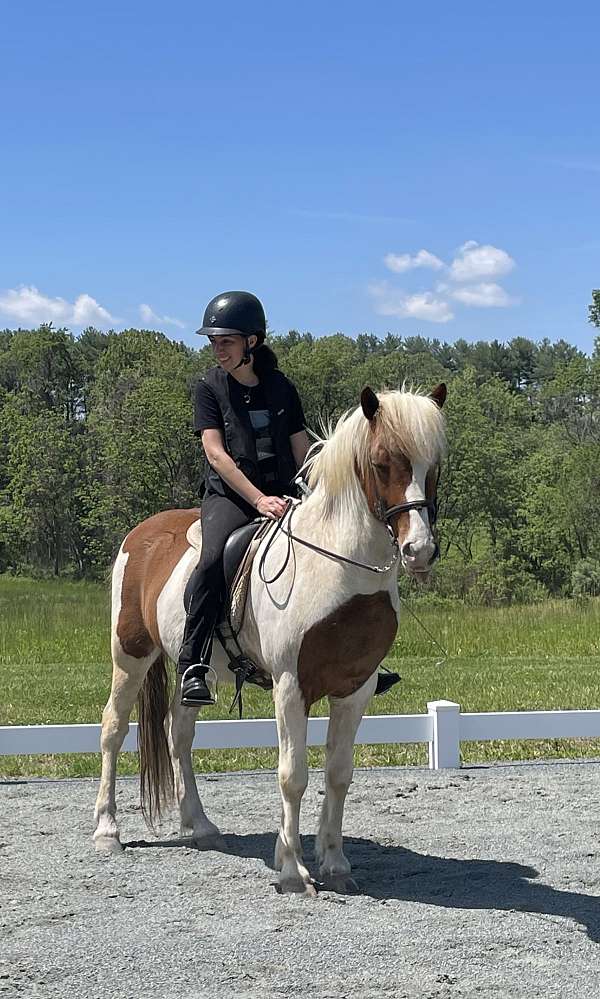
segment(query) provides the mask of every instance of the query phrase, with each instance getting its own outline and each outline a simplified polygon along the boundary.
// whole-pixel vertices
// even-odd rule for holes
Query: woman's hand
[[[258,512],[269,519],[275,520],[281,517],[285,511],[287,506],[286,501],[279,497],[273,496],[261,495],[259,499],[255,502],[255,506]]]

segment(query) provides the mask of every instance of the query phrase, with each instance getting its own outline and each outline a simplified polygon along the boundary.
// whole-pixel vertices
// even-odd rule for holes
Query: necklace
[[[243,392],[243,398],[245,405],[249,405],[251,401],[251,395],[253,388],[256,388],[256,385],[252,385],[250,386],[246,386]]]

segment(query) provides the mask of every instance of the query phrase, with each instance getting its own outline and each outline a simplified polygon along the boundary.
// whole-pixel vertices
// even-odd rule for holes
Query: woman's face
[[[246,338],[248,341],[248,345],[251,349],[256,343],[256,337],[252,336],[248,338],[237,334],[222,334],[224,335],[209,336],[209,341],[212,347],[217,361],[223,369],[229,372],[233,372],[239,365],[244,355],[245,345]]]

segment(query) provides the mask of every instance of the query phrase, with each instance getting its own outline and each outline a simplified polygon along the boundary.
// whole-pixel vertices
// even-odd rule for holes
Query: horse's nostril
[[[402,547],[401,551],[403,556],[407,557],[411,557],[414,555],[414,551],[413,546],[410,542],[406,542]]]

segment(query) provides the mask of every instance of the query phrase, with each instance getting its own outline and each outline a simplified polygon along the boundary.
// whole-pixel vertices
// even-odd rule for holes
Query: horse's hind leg
[[[307,717],[304,701],[296,677],[286,672],[275,685],[274,695],[279,744],[279,783],[282,800],[282,820],[275,851],[275,866],[280,872],[279,886],[282,892],[303,892],[309,895],[316,894],[313,881],[303,862],[299,828],[299,817],[301,801],[308,782],[308,773],[306,753]]]
[[[150,666],[159,653],[157,648],[148,656],[138,659],[126,654],[113,646],[113,672],[111,692],[102,717],[101,747],[102,757],[102,768],[100,784],[95,810],[96,829],[94,835],[96,850],[104,852],[118,852],[122,849],[116,818],[116,801],[115,788],[117,756],[128,730],[130,714],[147,672]]]
[[[220,830],[207,818],[201,803],[193,770],[191,752],[198,709],[181,706],[181,676],[178,674],[176,687],[171,703],[169,723],[169,742],[173,765],[176,799],[179,805],[181,824],[181,836],[192,836],[196,846],[203,847],[216,845],[220,838]]]
[[[343,890],[356,890],[356,885],[349,876],[351,867],[343,851],[342,824],[345,801],[353,772],[353,749],[357,728],[376,685],[378,675],[374,674],[357,692],[342,699],[330,697],[330,719],[327,735],[325,777],[326,789],[316,842],[316,856],[319,863],[319,877],[333,887]]]

